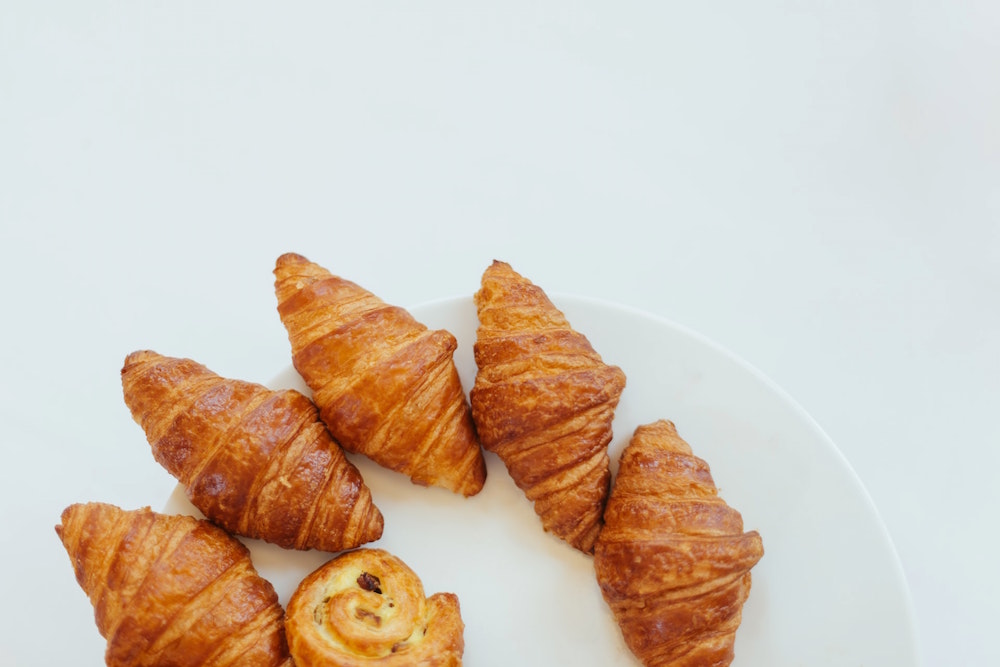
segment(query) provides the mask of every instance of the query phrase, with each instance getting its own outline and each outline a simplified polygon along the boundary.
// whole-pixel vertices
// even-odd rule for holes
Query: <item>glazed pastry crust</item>
[[[695,456],[670,421],[661,420],[638,427],[622,455],[618,473],[605,513],[605,525],[596,543],[594,563],[597,580],[631,650],[646,667],[725,666],[733,661],[735,636],[751,585],[751,569],[763,555],[762,537],[755,531],[744,532],[742,516],[719,497],[707,462]]]
[[[305,578],[293,594],[288,605],[286,625],[291,653],[298,667],[362,667],[366,665],[442,667],[456,667],[461,665],[464,646],[464,628],[457,596],[450,593],[437,593],[426,599],[421,580],[401,559],[382,549],[364,548],[343,554],[325,564]]]
[[[189,499],[206,517],[232,533],[265,540],[286,548],[342,551],[380,538],[384,520],[357,468],[348,461],[319,418],[318,411],[309,398],[294,390],[275,391],[258,384],[224,378],[190,359],[167,357],[146,349],[127,355],[121,374],[124,398],[136,422],[144,429],[156,460],[184,486]]]
[[[478,371],[470,396],[473,415],[483,447],[498,454],[515,482],[531,500],[544,528],[583,552],[592,552],[609,490],[610,468],[607,447],[611,439],[613,414],[625,385],[625,376],[620,368],[604,363],[585,336],[574,329],[541,289],[513,270],[508,263],[496,261],[484,272],[475,300],[479,321],[474,353]]]
[[[170,665],[176,667],[293,667],[284,636],[283,612],[273,587],[256,573],[246,547],[211,523],[191,517],[158,514],[146,508],[130,512],[106,503],[73,504],[64,511],[56,531],[68,552],[78,582],[93,604],[98,631],[107,639],[106,663],[111,667],[128,667]]]
[[[294,366],[311,389],[322,418],[336,439],[348,451],[360,453],[386,467],[409,476],[416,484],[440,486],[469,497],[481,491],[487,472],[453,356],[458,344],[453,334],[443,330],[431,330],[414,319],[405,309],[387,304],[373,294],[297,254],[289,253],[278,258],[274,272],[279,315],[288,333]]]

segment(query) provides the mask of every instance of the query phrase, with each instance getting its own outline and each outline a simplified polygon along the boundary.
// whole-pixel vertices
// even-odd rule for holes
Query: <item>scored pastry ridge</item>
[[[542,289],[497,259],[484,271],[480,287],[474,297],[479,322],[473,351],[478,371],[470,395],[473,416],[483,448],[496,453],[506,466],[513,480],[531,502],[545,529],[584,553],[590,553],[600,528],[611,477],[607,449],[612,437],[612,426],[615,410],[625,385],[625,374],[616,366],[606,364],[584,335],[576,331]]]
[[[106,662],[109,667],[132,667],[138,664],[168,664],[180,667],[292,667],[285,636],[284,614],[272,585],[256,573],[246,547],[223,530],[206,521],[187,516],[164,515],[145,508],[127,511],[111,504],[91,502],[71,505],[65,509],[55,530],[70,557],[78,582],[92,603],[99,632],[107,641]]]
[[[155,459],[183,485],[191,503],[211,520],[234,534],[261,539],[286,548],[340,551],[379,539],[383,530],[383,518],[357,468],[347,458],[321,422],[315,406],[305,395],[293,390],[272,390],[262,385],[222,377],[190,359],[168,357],[147,349],[128,354],[121,372],[124,398],[136,422],[144,429]]]
[[[693,455],[690,445],[679,436],[672,421],[662,420],[639,426],[622,453],[618,473],[605,511],[605,524],[596,543],[594,561],[596,577],[604,597],[614,615],[627,645],[646,667],[663,667],[697,665],[729,665],[734,657],[735,636],[751,586],[751,570],[764,554],[761,536],[755,531],[744,531],[742,516],[720,498],[707,462]]]
[[[440,486],[465,496],[477,495],[485,482],[486,468],[467,401],[453,357],[458,342],[449,331],[429,329],[401,307],[387,304],[374,294],[293,252],[279,256],[274,272],[278,312],[288,334],[294,366],[312,392],[322,418],[337,441],[348,451],[362,454],[383,466],[406,475],[416,484]]]

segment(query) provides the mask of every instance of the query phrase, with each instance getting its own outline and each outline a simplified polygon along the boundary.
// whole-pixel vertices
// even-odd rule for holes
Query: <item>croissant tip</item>
[[[675,423],[667,419],[661,418],[656,421],[638,426],[637,429],[654,430],[661,429],[670,432],[677,433],[677,429]]]
[[[151,349],[142,349],[140,350],[136,350],[126,355],[122,371],[123,373],[131,366],[139,362],[148,358],[155,358],[163,356]]]
[[[55,526],[55,531],[61,540],[67,525],[72,522],[74,515],[85,513],[95,510],[111,509],[121,511],[118,507],[109,503],[94,501],[76,502],[71,504],[64,508],[60,515],[60,523]]]
[[[463,497],[468,498],[478,495],[483,489],[485,484],[483,483],[476,482],[466,484],[457,490]]]
[[[61,531],[68,522],[72,514],[86,503],[72,503],[63,510],[60,515],[60,523],[56,529],[61,535]]]
[[[383,536],[384,530],[384,517],[378,507],[373,504],[370,507],[368,517],[364,524],[364,528],[361,536],[359,545],[366,544],[377,541]]]
[[[290,264],[306,263],[310,261],[304,256],[300,254],[292,252],[288,252],[279,256],[276,261],[276,266],[279,267]]]
[[[55,532],[60,540],[65,541],[63,537],[65,528],[69,518],[69,515],[75,505],[70,505],[61,512],[60,518],[60,522],[54,526]]]

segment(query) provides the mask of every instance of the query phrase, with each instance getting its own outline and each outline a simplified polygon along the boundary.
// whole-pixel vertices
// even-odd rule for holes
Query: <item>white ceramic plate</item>
[[[568,296],[553,296],[575,329],[585,334],[606,362],[622,367],[628,382],[616,414],[611,454],[613,465],[636,426],[662,418],[671,419],[697,454],[708,461],[723,498],[742,513],[746,527],[761,532],[766,554],[753,571],[753,586],[737,636],[735,665],[777,667],[867,665],[909,667],[917,664],[914,624],[907,589],[892,544],[865,490],[833,443],[801,408],[753,368],[699,335],[662,319],[616,305]],[[533,511],[495,456],[487,453],[488,476],[484,491],[469,500],[439,489],[419,487],[361,457],[353,456],[386,520],[383,538],[371,545],[386,548],[406,561],[420,576],[428,593],[448,591],[458,594],[466,627],[465,663],[470,667],[491,665],[633,667],[638,664],[626,648],[594,578],[592,560],[545,533]],[[467,297],[437,301],[410,309],[428,327],[449,329],[459,340],[456,362],[467,391],[476,376],[472,352],[477,322],[473,301]],[[259,571],[273,582],[283,603],[306,574],[332,556],[321,552],[293,552],[247,539]],[[271,383],[271,387],[307,389],[291,366]],[[166,511],[197,514],[179,488],[167,502]]]

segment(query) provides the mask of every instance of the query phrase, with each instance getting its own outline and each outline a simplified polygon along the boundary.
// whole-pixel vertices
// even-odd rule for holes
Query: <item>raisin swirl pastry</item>
[[[287,604],[286,627],[291,654],[298,667],[360,667],[368,665],[442,667],[461,666],[464,647],[464,628],[457,596],[451,593],[438,593],[426,598],[421,580],[401,559],[382,549],[364,548],[342,554],[321,566],[302,581]]]
[[[70,557],[77,580],[94,607],[97,629],[107,641],[105,660],[109,667],[166,666],[179,667],[293,667],[285,639],[284,614],[273,586],[257,574],[246,547],[223,530],[206,521],[187,516],[162,515],[147,508],[126,511],[112,504],[91,502],[72,505],[65,509],[56,531]]]
[[[594,563],[598,583],[623,633],[624,641],[645,667],[691,667],[705,665],[724,667],[733,661],[735,636],[751,586],[751,569],[763,555],[762,537],[755,531],[744,531],[741,514],[720,498],[707,463],[693,454],[690,446],[678,434],[673,423],[661,420],[638,427],[622,454],[618,474],[607,505],[604,526],[596,544]]]

